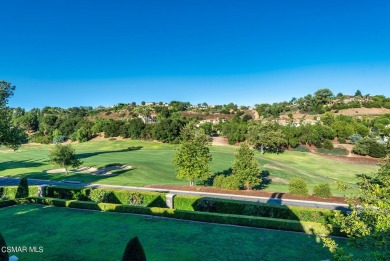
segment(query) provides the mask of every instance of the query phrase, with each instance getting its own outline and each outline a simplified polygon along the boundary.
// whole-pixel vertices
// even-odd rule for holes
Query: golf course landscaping
[[[0,208],[0,230],[6,240],[8,246],[30,246],[43,249],[42,253],[16,253],[20,260],[95,260],[99,255],[99,260],[117,260],[121,258],[127,242],[131,237],[138,236],[145,250],[148,260],[324,260],[330,258],[330,252],[324,248],[318,238],[301,233],[288,232],[204,223],[194,222],[156,217],[120,213],[102,212],[29,204]],[[336,239],[341,246],[345,246],[347,239]]]
[[[154,184],[164,184],[187,185],[189,181],[177,179],[172,159],[177,145],[146,141],[124,140],[116,141],[93,141],[73,144],[78,158],[83,162],[82,167],[88,167],[97,169],[118,164],[127,168],[112,171],[110,175],[94,175],[87,172],[78,171],[68,174],[51,171],[59,167],[49,163],[48,156],[54,145],[24,145],[17,151],[1,148],[0,153],[0,176],[17,177],[25,176],[32,178],[62,181],[78,181],[84,183],[97,183],[113,185],[143,186]],[[336,190],[334,181],[338,180],[352,184],[355,180],[355,175],[361,173],[372,173],[378,168],[373,165],[359,165],[336,161],[315,154],[304,152],[286,151],[278,155],[274,154],[256,154],[262,167],[262,171],[267,174],[271,182],[265,186],[267,190],[279,192],[288,192],[288,181],[297,176],[305,179],[310,190],[318,183],[331,183],[333,195],[343,195]],[[211,151],[213,158],[211,165],[211,173],[217,173],[228,171],[234,159],[236,146],[211,146]]]

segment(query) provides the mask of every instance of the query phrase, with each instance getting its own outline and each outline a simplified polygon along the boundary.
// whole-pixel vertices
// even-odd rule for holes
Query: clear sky
[[[276,1],[246,0],[127,1],[123,0],[102,1],[94,0],[20,0],[2,2],[0,20],[0,78],[10,82],[18,88],[9,105],[27,108],[50,106],[68,107],[85,105],[96,106],[101,105],[108,106],[119,102],[164,101],[178,100],[196,103],[222,104],[232,102],[242,105],[253,105],[257,103],[282,101],[312,93],[320,88],[330,88],[335,94],[339,92],[353,94],[358,88],[364,93],[390,95],[390,1],[335,0],[301,1],[280,0]]]

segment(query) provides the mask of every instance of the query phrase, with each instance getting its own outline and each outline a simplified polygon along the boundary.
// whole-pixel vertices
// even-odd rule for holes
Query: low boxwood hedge
[[[17,192],[18,186],[2,186],[4,187],[0,187],[0,199],[15,199]],[[38,186],[28,186],[28,196],[38,196]]]
[[[195,211],[229,214],[263,217],[283,219],[311,222],[322,223],[322,224],[333,223],[334,218],[336,211],[324,209],[297,207],[289,207],[281,205],[275,205],[256,202],[247,202],[232,200],[227,200],[219,199],[190,196],[178,195],[174,197],[174,208],[178,210]]]
[[[46,196],[49,197],[70,200],[92,201],[100,203],[129,204],[128,205],[151,207],[166,207],[166,199],[164,193],[131,191],[125,190],[103,189],[75,188],[64,187],[58,186],[47,186],[46,189]]]
[[[0,200],[0,208],[11,206],[16,204],[16,201],[14,200]]]
[[[212,213],[193,211],[178,210],[165,208],[136,206],[107,203],[101,203],[60,199],[50,198],[31,197],[28,198],[29,202],[56,206],[95,210],[114,212],[131,213],[157,216],[173,218],[196,221],[244,226],[292,231],[303,232],[311,234],[322,234],[326,235],[330,234],[335,235],[342,235],[338,229],[331,231],[323,224],[312,222],[303,222],[292,220],[288,220],[272,218],[258,217],[229,214]]]

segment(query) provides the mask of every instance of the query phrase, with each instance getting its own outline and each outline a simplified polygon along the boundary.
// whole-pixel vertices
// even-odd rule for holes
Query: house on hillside
[[[223,118],[220,119],[219,117],[216,118],[207,119],[203,120],[200,120],[199,124],[197,124],[197,127],[206,123],[212,123],[214,125],[219,123],[220,121],[224,123],[225,122],[227,121]]]
[[[158,121],[157,116],[156,114],[152,114],[150,115],[142,116],[140,115],[138,116],[145,124],[150,123],[157,123]]]

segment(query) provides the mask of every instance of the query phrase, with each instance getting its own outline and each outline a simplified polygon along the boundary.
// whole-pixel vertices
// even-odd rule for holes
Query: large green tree
[[[261,184],[261,178],[259,177],[260,171],[260,167],[259,163],[256,159],[253,151],[246,143],[242,143],[237,151],[235,155],[235,159],[232,165],[232,172],[235,178],[249,190],[256,186]]]
[[[261,153],[264,154],[265,149],[271,150],[275,150],[278,152],[281,150],[282,146],[286,144],[286,140],[284,135],[281,129],[279,129],[277,125],[271,122],[264,122],[256,121],[250,126],[248,128],[247,141],[248,139],[249,144],[254,145],[255,148],[260,149]]]
[[[69,173],[68,171],[68,167],[72,167],[75,168],[81,165],[83,163],[78,159],[77,158],[75,152],[75,150],[70,144],[66,145],[57,144],[54,149],[50,152],[49,157],[50,162],[51,162],[64,168],[67,174]]]
[[[15,150],[20,147],[21,144],[27,140],[27,138],[23,130],[16,126],[12,125],[12,110],[8,106],[8,102],[9,98],[13,96],[15,88],[15,86],[12,86],[11,83],[4,81],[0,81],[0,146],[3,145],[13,148]]]
[[[336,219],[340,225],[341,231],[345,232],[350,239],[349,244],[359,248],[366,255],[362,260],[387,260],[390,256],[390,160],[388,157],[381,165],[381,167],[377,173],[371,176],[365,175],[359,175],[359,191],[358,195],[349,198],[348,202],[351,212],[346,214],[340,213],[336,214]],[[357,260],[353,256],[344,249],[340,248],[334,240],[330,238],[324,238],[325,245],[330,248],[331,252],[334,253],[336,260]]]
[[[191,125],[187,125],[182,129],[180,137],[181,137],[181,143],[179,148],[175,154],[173,160],[174,164],[178,167],[177,170],[177,177],[180,179],[186,179],[190,181],[190,185],[193,186],[196,179],[201,180],[205,180],[210,177],[211,173],[209,170],[209,163],[212,159],[212,156],[209,150],[209,144],[207,136],[202,129],[196,129]]]

